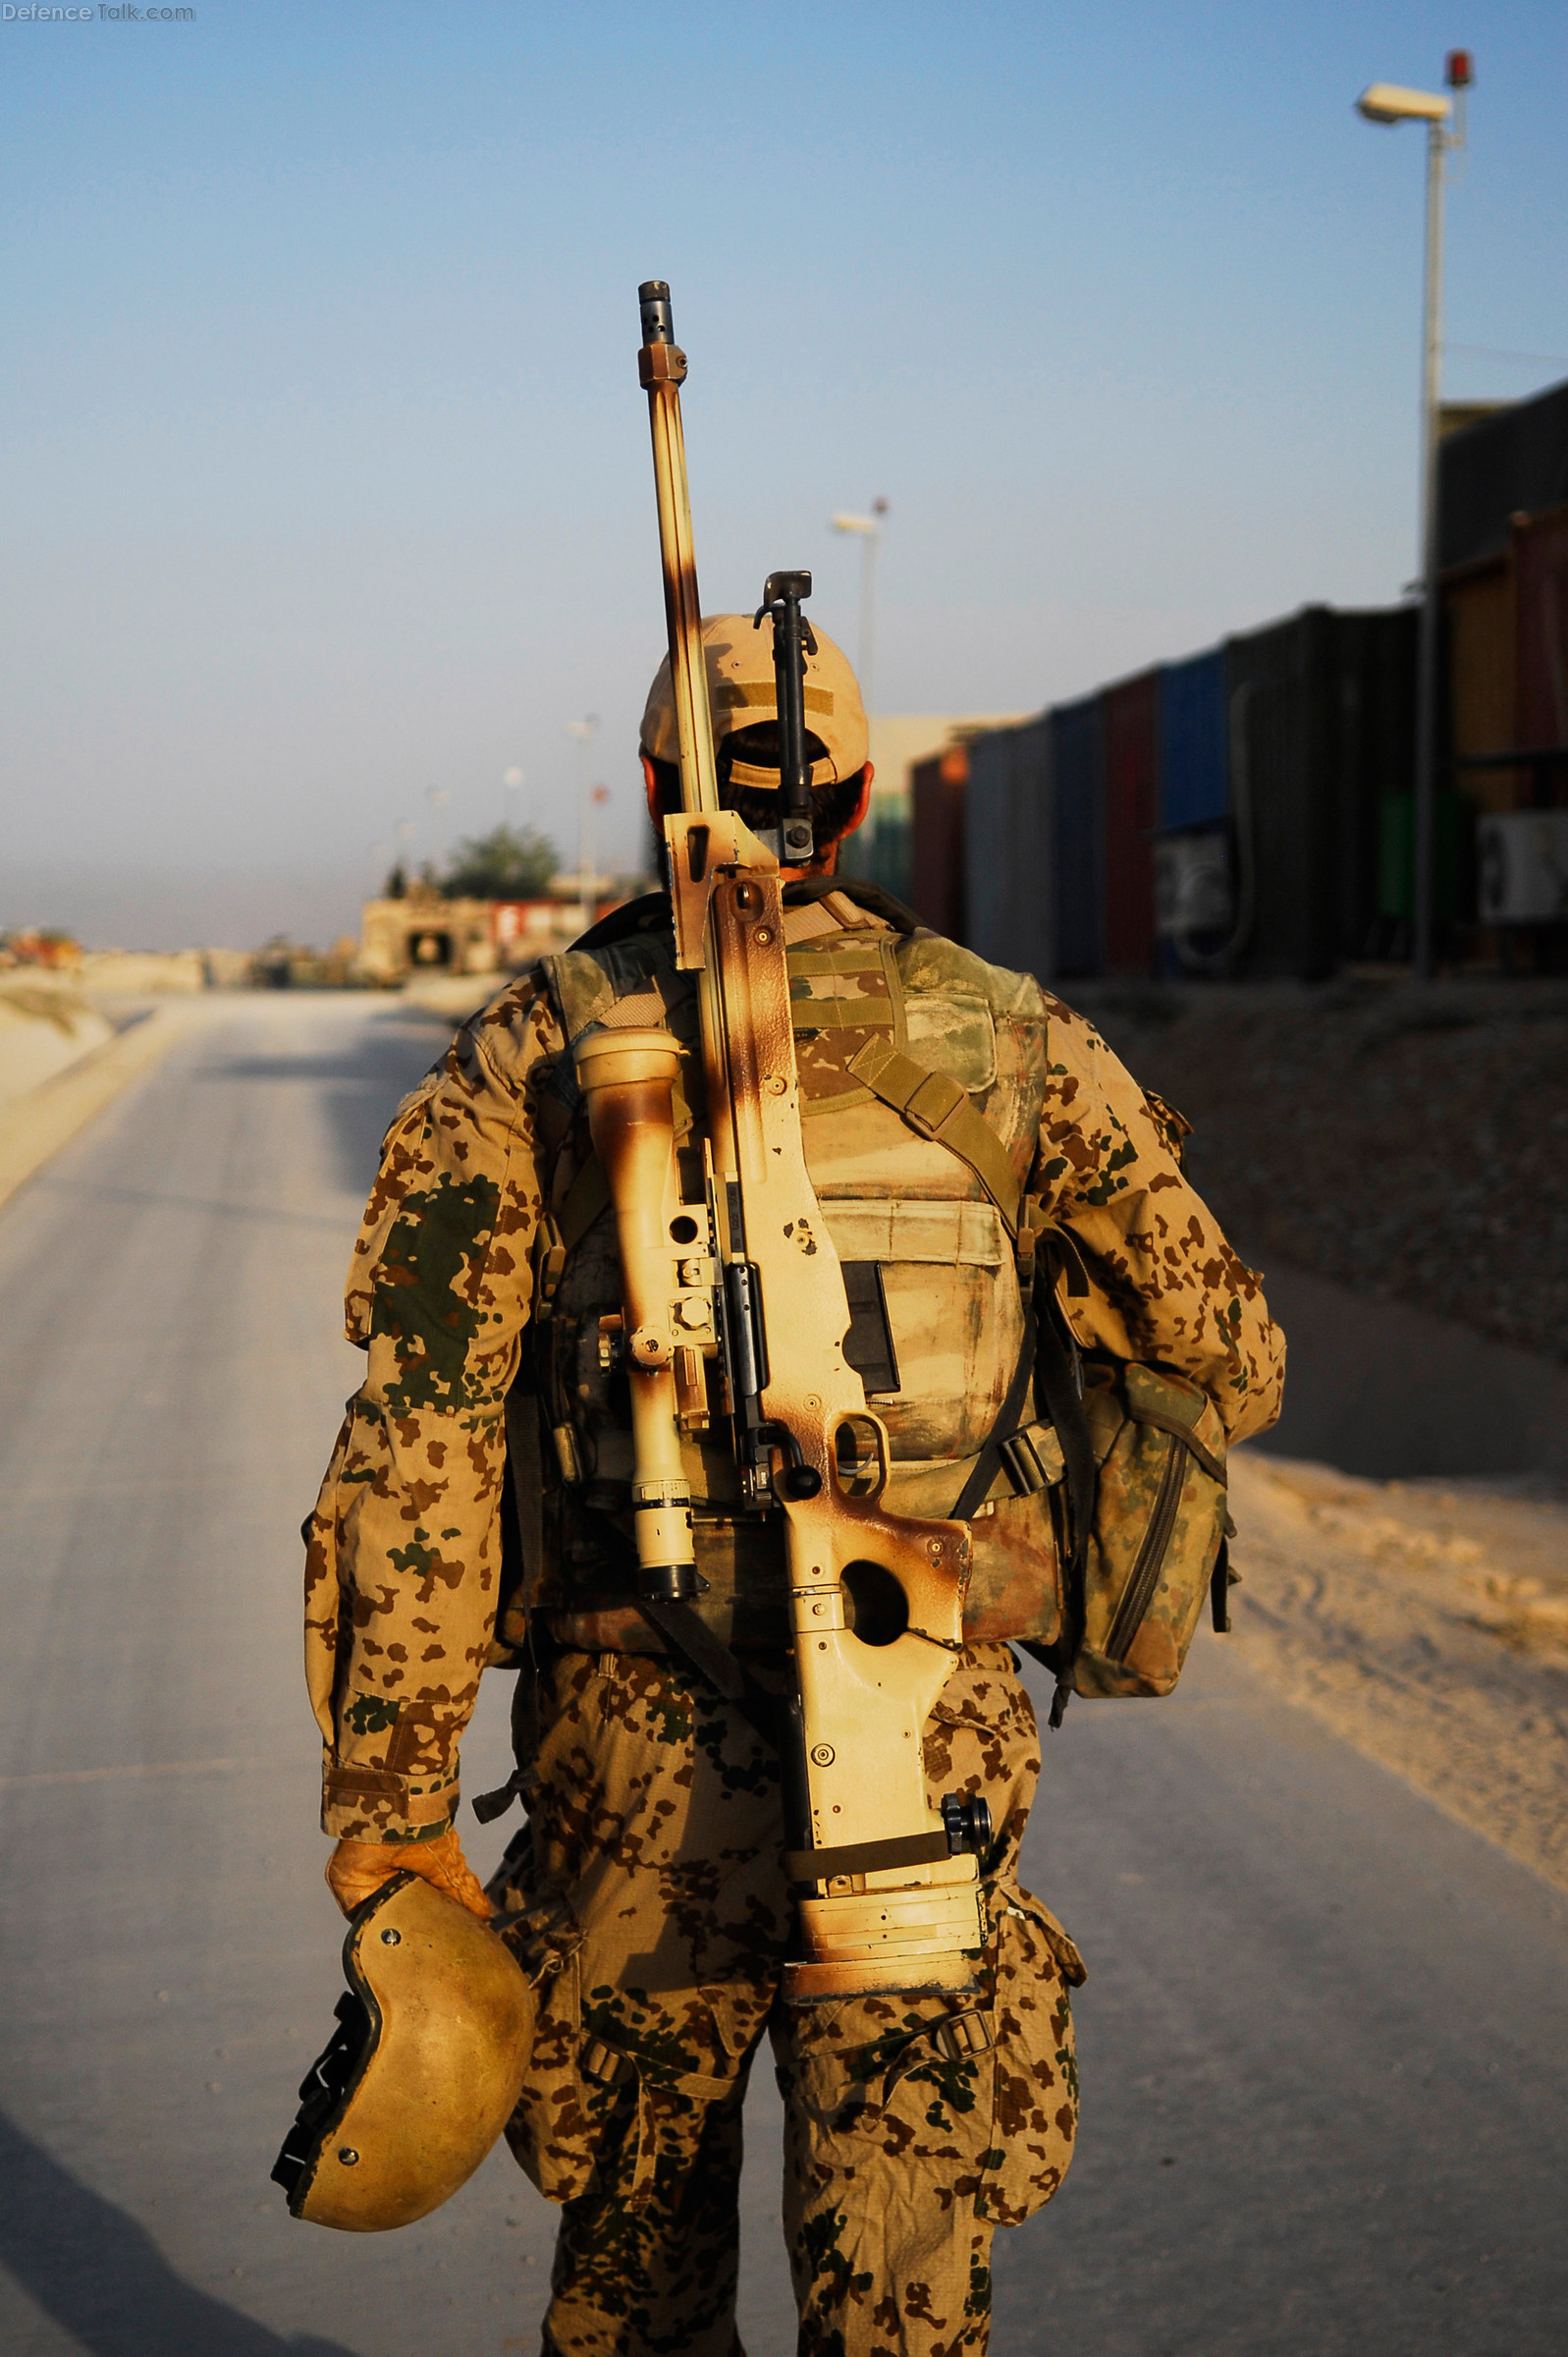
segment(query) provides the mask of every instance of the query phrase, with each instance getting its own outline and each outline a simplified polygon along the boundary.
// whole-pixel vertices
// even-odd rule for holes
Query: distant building
[[[397,985],[418,970],[484,974],[497,965],[491,919],[492,903],[474,900],[446,900],[433,893],[414,890],[401,898],[370,901],[361,909],[358,966],[365,979],[387,985]]]
[[[415,886],[406,897],[373,900],[363,904],[356,965],[361,980],[396,987],[416,974],[498,975],[520,969],[541,957],[568,947],[584,930],[584,908],[576,878],[563,878],[570,893],[521,901],[448,899]],[[588,922],[596,921],[647,887],[643,879],[589,878]]]
[[[60,971],[78,971],[81,965],[82,952],[74,937],[56,928],[24,928],[0,933],[0,967],[33,966]]]

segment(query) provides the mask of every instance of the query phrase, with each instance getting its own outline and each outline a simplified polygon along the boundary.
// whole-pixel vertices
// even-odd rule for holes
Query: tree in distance
[[[532,828],[516,828],[503,822],[487,835],[462,841],[454,850],[441,889],[451,898],[525,900],[543,895],[560,866],[559,854],[550,839]]]

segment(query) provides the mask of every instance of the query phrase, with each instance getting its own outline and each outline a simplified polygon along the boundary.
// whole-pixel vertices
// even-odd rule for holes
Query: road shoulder
[[[6,1107],[0,1141],[0,1205],[4,1203],[135,1079],[149,1069],[189,1027],[194,1011],[184,1003],[160,1006],[141,1015],[104,1044]]]
[[[1232,1503],[1238,1526],[1233,1644],[1246,1663],[1368,1756],[1395,1771],[1455,1820],[1478,1832],[1559,1889],[1568,1890],[1568,1506],[1537,1484],[1369,1482],[1325,1466],[1242,1452],[1232,1463]]]

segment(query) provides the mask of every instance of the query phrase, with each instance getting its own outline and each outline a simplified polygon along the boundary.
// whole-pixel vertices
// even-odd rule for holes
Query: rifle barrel
[[[667,282],[649,280],[638,289],[644,342],[638,354],[639,380],[648,393],[674,705],[676,723],[682,808],[689,812],[720,808],[711,717],[705,670],[679,393],[686,371],[686,356],[675,345],[670,291]]]

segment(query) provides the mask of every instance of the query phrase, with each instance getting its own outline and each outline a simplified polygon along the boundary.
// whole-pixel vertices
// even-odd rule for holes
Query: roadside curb
[[[0,1117],[0,1206],[6,1202],[135,1078],[152,1067],[189,1027],[189,1009],[166,1006],[155,1010],[26,1096],[9,1104]]]

